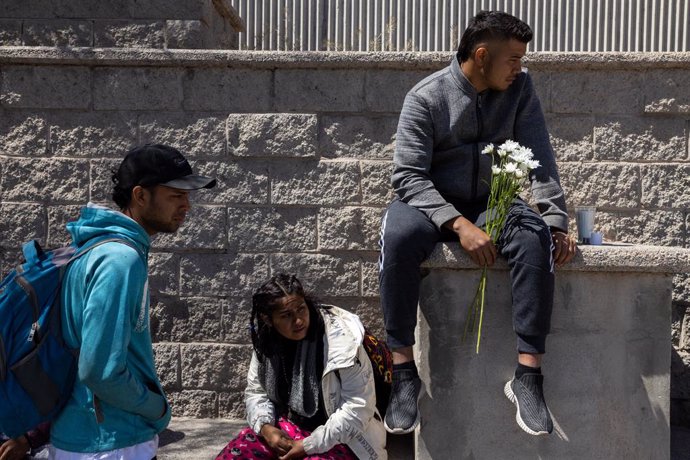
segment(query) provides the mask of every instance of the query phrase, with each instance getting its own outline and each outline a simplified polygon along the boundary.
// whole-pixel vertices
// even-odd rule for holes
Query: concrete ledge
[[[416,459],[446,458],[449,451],[454,452],[453,458],[547,458],[570,459],[593,458],[645,458],[666,459],[670,457],[670,377],[672,273],[685,272],[690,268],[690,250],[666,247],[612,245],[596,247],[581,247],[576,262],[557,271],[552,324],[543,365],[545,376],[545,394],[555,422],[554,435],[534,438],[520,430],[515,422],[515,407],[503,396],[503,387],[513,374],[516,357],[516,342],[512,324],[510,280],[505,263],[500,262],[489,273],[480,353],[475,353],[475,337],[462,340],[468,309],[473,299],[480,273],[456,244],[441,244],[427,263],[421,289],[416,354],[424,388],[421,399],[422,424],[416,435]]]
[[[578,246],[578,251],[573,261],[559,268],[558,271],[597,271],[620,272],[669,273],[685,273],[690,271],[690,249],[670,247],[635,245],[616,243],[599,246]],[[476,269],[477,267],[459,245],[454,243],[443,243],[438,245],[430,257],[423,266],[427,268],[466,269]],[[504,259],[499,259],[492,269],[499,270],[507,270],[508,266]]]
[[[278,68],[284,69],[299,68],[426,70],[442,68],[454,56],[454,52],[297,52],[263,51],[193,50],[176,49],[168,50],[148,48],[98,48],[12,47],[0,47],[0,63],[7,64],[112,65],[211,67],[231,67],[269,69]],[[534,70],[602,69],[613,70],[632,70],[684,68],[690,68],[690,52],[644,53],[621,52],[617,53],[577,53],[544,52],[540,53],[528,53],[524,63]]]

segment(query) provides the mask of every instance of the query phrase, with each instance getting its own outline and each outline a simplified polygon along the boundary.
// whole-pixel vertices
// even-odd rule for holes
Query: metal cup
[[[592,206],[579,206],[575,208],[577,229],[578,233],[578,242],[582,244],[590,244],[590,236],[594,229],[594,223],[596,208]]]

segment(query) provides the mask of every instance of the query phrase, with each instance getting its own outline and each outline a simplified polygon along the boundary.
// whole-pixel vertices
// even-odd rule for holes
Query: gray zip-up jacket
[[[398,124],[392,184],[399,198],[422,211],[440,229],[444,223],[463,214],[452,204],[465,203],[470,206],[484,202],[488,196],[491,173],[491,158],[480,153],[489,142],[497,145],[509,139],[531,148],[541,166],[530,173],[532,195],[545,222],[551,227],[567,231],[568,218],[564,194],[561,187],[554,156],[541,107],[530,77],[524,70],[506,91],[486,90],[479,94],[462,72],[455,57],[448,67],[427,77],[407,93]]]

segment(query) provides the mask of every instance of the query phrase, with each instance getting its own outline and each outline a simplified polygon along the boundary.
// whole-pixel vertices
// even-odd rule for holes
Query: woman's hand
[[[264,424],[260,430],[260,434],[265,440],[268,445],[273,451],[279,455],[284,455],[290,452],[295,442],[286,432],[278,428],[268,424]]]
[[[29,451],[30,447],[27,439],[24,435],[7,441],[0,445],[0,460],[20,460],[24,458]]]
[[[293,442],[291,449],[287,453],[279,458],[279,460],[283,460],[300,459],[306,456],[306,453],[303,446],[303,440],[297,440]]]

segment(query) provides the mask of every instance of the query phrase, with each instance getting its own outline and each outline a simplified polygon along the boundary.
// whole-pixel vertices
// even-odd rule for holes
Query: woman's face
[[[276,308],[273,311],[268,322],[284,337],[291,340],[301,340],[306,337],[310,322],[309,309],[305,301],[304,297],[297,295],[288,295],[278,300]]]

